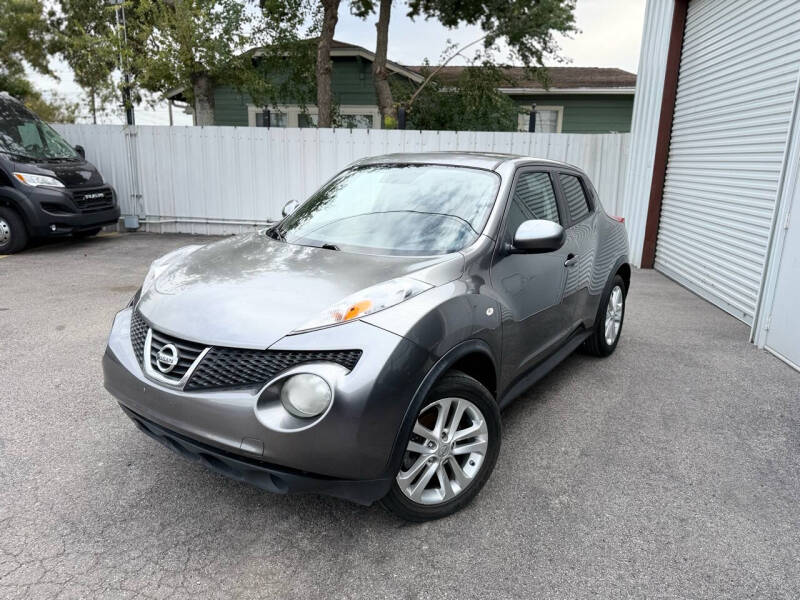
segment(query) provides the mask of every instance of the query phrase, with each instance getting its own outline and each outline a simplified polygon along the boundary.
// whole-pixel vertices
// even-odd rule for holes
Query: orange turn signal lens
[[[372,302],[368,300],[363,300],[352,305],[346,312],[342,320],[347,321],[356,318],[361,314],[365,312],[372,306]]]

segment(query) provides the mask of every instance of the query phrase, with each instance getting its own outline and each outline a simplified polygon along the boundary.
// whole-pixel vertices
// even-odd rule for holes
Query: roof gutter
[[[501,87],[497,89],[502,93],[509,95],[553,95],[558,94],[581,95],[633,95],[636,87],[598,88],[583,87],[579,88],[548,88],[550,89],[539,88]]]

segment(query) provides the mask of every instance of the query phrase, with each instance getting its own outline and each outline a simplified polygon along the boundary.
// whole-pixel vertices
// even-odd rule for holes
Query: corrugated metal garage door
[[[775,0],[755,2],[744,0],[691,0],[688,10],[656,252],[656,268],[748,323],[752,323],[763,268],[800,65],[800,11],[796,0]]]

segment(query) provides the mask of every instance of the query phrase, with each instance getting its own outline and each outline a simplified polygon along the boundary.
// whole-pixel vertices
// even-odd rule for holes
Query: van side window
[[[560,224],[556,198],[550,177],[547,172],[526,172],[519,175],[509,208],[509,214],[506,227],[507,236],[512,239],[520,224],[526,220],[537,219],[549,220]]]
[[[576,222],[584,218],[590,211],[590,207],[583,187],[578,177],[568,174],[560,173],[559,178],[561,186],[569,211],[571,222]]]

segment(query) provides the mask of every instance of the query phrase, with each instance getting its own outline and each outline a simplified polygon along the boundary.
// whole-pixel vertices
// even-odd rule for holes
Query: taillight
[[[611,219],[624,224],[625,222],[625,218],[620,216],[613,216],[609,215]]]

